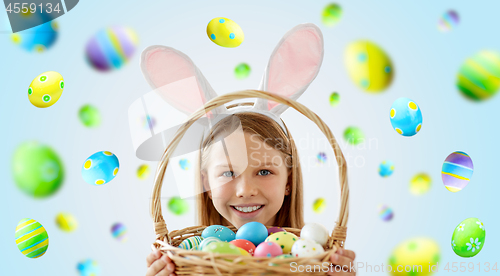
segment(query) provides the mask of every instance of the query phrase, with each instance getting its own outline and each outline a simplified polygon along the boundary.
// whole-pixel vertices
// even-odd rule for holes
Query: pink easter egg
[[[281,248],[277,243],[273,242],[261,242],[256,248],[254,254],[255,257],[275,257],[283,254],[283,252]]]

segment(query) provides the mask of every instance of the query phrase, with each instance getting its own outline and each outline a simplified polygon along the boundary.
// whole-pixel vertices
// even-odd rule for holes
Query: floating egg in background
[[[56,193],[62,185],[64,178],[64,170],[62,162],[59,156],[53,149],[48,146],[35,141],[29,141],[21,144],[14,153],[12,160],[12,168],[14,181],[19,189],[26,194],[36,198],[44,198],[52,195]]]
[[[256,246],[251,242],[243,239],[236,239],[231,241],[230,242],[230,243],[244,250],[251,255],[254,255]]]
[[[458,25],[459,23],[459,16],[457,12],[453,10],[449,10],[443,14],[438,23],[438,29],[441,31],[446,32],[452,29]]]
[[[500,86],[500,54],[496,51],[484,50],[477,53],[473,56],[467,59],[461,66],[457,75],[457,82],[456,84],[460,92],[467,98],[473,101],[483,101],[489,99],[497,93]]]
[[[28,91],[28,96],[29,100],[33,105],[37,107],[42,108],[50,107],[58,101],[62,94],[65,84],[62,76],[58,72],[52,71],[47,71],[37,76],[30,84]]]
[[[319,223],[308,223],[301,228],[300,236],[301,238],[306,239],[312,240],[316,242],[322,246],[325,246],[329,237],[329,235],[328,231],[325,226]]]
[[[323,164],[325,163],[327,158],[325,153],[323,152],[319,152],[321,153],[318,153],[316,157],[317,161],[319,164]]]
[[[379,166],[379,170],[378,171],[380,176],[384,177],[388,177],[393,174],[394,168],[394,164],[392,161],[388,160],[384,160]]]
[[[137,177],[142,180],[146,179],[149,175],[150,171],[149,165],[145,164],[141,165],[140,165],[137,170]]]
[[[205,239],[209,237],[215,237],[219,239],[224,242],[229,242],[235,239],[236,239],[235,234],[232,230],[225,226],[219,225],[213,225],[206,227],[203,231],[201,236]]]
[[[291,254],[296,257],[310,257],[315,256],[324,252],[324,248],[319,244],[313,240],[305,239],[300,238],[300,239],[296,241],[293,245],[291,250]]]
[[[128,239],[127,229],[124,224],[120,223],[116,223],[112,225],[111,229],[111,233],[114,238],[121,242],[126,242]]]
[[[404,136],[412,136],[418,133],[421,129],[423,117],[421,111],[419,107],[415,102],[410,99],[402,97],[394,101],[391,107],[390,114],[390,121],[392,126],[397,133]]]
[[[187,159],[181,159],[179,162],[179,164],[181,168],[181,169],[186,170],[190,169],[191,165],[190,161]]]
[[[431,178],[428,174],[424,173],[417,173],[410,181],[410,192],[415,195],[421,195],[426,193],[430,190],[431,184]]]
[[[450,154],[445,160],[443,164],[441,174],[443,182],[446,188],[447,189],[452,192],[457,192],[462,190],[469,182],[473,174],[473,163],[469,155],[464,152],[457,151]]]
[[[62,212],[56,215],[55,222],[59,229],[65,232],[72,232],[76,230],[78,226],[78,223],[76,219],[72,214],[64,212]]]
[[[335,92],[333,92],[330,94],[329,101],[330,105],[333,107],[337,106],[340,102],[340,97],[339,93]]]
[[[244,38],[244,34],[240,26],[233,21],[227,18],[222,17],[218,17],[213,19],[208,23],[206,31],[208,36],[211,41],[220,46],[224,47],[233,48],[239,46],[243,42]]]
[[[178,196],[173,196],[169,201],[167,205],[169,211],[176,215],[182,215],[188,212],[189,210],[189,205],[187,201],[183,199]]]
[[[317,198],[313,203],[313,211],[318,214],[323,212],[325,210],[326,206],[326,199],[322,198]]]
[[[203,240],[203,238],[199,236],[192,236],[182,241],[180,245],[177,247],[187,250],[200,250],[200,245]]]
[[[247,240],[251,242],[256,246],[258,246],[261,242],[265,241],[268,236],[268,232],[266,226],[259,222],[253,221],[254,222],[249,222],[241,226],[237,231],[235,238],[238,239],[242,239]]]
[[[15,237],[15,241],[18,247],[22,254],[29,258],[38,258],[42,256],[46,253],[49,244],[49,240],[47,232],[43,226],[38,222],[32,219],[27,218],[20,220],[16,228]]]
[[[271,227],[269,228],[268,229],[268,236],[278,232],[285,232],[287,231],[282,228],[278,227]]]
[[[58,23],[54,20],[42,24],[34,27],[18,32],[11,34],[11,40],[17,45],[26,50],[30,52],[43,52],[47,50],[53,46],[57,40],[59,34],[59,30]]]
[[[299,239],[295,234],[288,232],[278,232],[269,236],[264,240],[267,242],[274,242],[280,246],[284,254],[285,253],[290,253],[293,245]]]
[[[242,255],[238,247],[234,245],[224,241],[219,241],[221,242],[214,242],[205,247],[202,251],[205,252],[210,252],[214,253],[227,254]]]
[[[365,141],[364,135],[360,128],[352,126],[349,127],[344,130],[344,138],[349,144],[353,145],[357,145]]]
[[[112,153],[108,151],[101,151],[95,153],[88,158],[87,159],[82,166],[81,174],[83,178],[87,183],[99,186],[109,182],[114,179],[117,174],[119,170],[119,161],[117,157]]]
[[[394,215],[392,209],[387,206],[383,204],[381,204],[380,206],[379,204],[378,211],[379,215],[382,220],[387,222],[388,221],[392,220],[392,219]]]
[[[250,74],[251,73],[251,69],[249,65],[246,63],[240,63],[235,67],[234,72],[236,79],[243,79],[247,78]]]
[[[362,40],[354,42],[348,45],[345,56],[345,60],[348,72],[351,78],[355,84],[366,92],[375,93],[379,93],[386,89],[391,84],[394,74],[394,70],[391,59],[389,57],[379,46],[369,41]]]
[[[481,251],[484,246],[485,238],[485,226],[479,219],[475,218],[468,218],[460,223],[455,229],[453,233],[451,243],[453,251],[459,256],[464,257],[473,257]]]
[[[202,241],[198,247],[198,251],[199,250],[203,251],[204,248],[210,244],[214,242],[217,242],[222,241],[219,238],[215,237],[211,236],[213,237],[202,238]]]
[[[98,264],[95,260],[89,259],[81,261],[77,265],[77,269],[80,275],[81,276],[98,276],[100,273],[100,268]]]
[[[120,68],[126,64],[133,55],[138,44],[138,38],[136,32],[130,28],[121,26],[111,26],[113,27],[104,28],[98,31],[87,43],[85,49],[85,53],[86,61],[95,69],[101,71],[107,71]]]
[[[144,127],[143,128],[147,130],[154,129],[154,128],[156,125],[156,120],[154,117],[147,115],[145,116],[141,116],[140,120],[140,124]]]
[[[425,276],[430,275],[434,272],[428,268],[433,265],[436,272],[437,268],[437,265],[440,259],[440,251],[438,243],[432,239],[424,237],[416,237],[404,241],[397,245],[390,255],[388,263],[393,269],[388,273],[391,275],[398,276],[402,275],[407,276]],[[405,266],[412,267],[423,267],[417,271],[412,269],[407,272],[404,269]],[[396,271],[398,266],[403,269]]]
[[[84,126],[89,128],[98,127],[101,123],[101,116],[99,110],[95,107],[89,104],[85,104],[87,105],[84,105],[79,109],[78,116],[81,122]]]
[[[324,7],[324,8],[322,12],[322,21],[324,25],[328,27],[332,27],[336,25],[340,19],[342,14],[342,10],[340,6],[335,3],[331,3]]]
[[[281,248],[277,243],[269,241],[268,241],[260,243],[257,247],[256,247],[254,255],[256,257],[273,257],[278,256],[283,254],[283,252]]]

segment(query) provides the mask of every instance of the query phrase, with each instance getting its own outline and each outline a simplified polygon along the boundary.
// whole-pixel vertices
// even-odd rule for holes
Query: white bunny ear
[[[271,56],[260,86],[260,90],[271,92],[297,101],[317,75],[321,66],[324,54],[323,41],[323,36],[319,28],[316,25],[309,23],[298,25],[286,33],[274,50]],[[288,107],[287,105],[279,104],[273,101],[269,101],[259,98],[255,102],[254,109],[269,111],[279,117]]]
[[[147,48],[142,52],[141,59],[141,68],[144,76],[152,88],[156,90],[160,97],[168,103],[189,116],[211,99],[217,97],[217,95],[201,72],[187,55],[175,49],[164,46],[155,45]],[[217,114],[225,113],[227,109],[222,106],[210,111]]]

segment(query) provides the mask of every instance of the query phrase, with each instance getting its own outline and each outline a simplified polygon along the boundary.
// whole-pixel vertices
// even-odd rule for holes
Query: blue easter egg
[[[394,168],[394,164],[393,162],[389,160],[386,160],[382,162],[379,167],[379,172],[380,176],[384,177],[388,177],[393,174]]]
[[[235,239],[235,234],[232,230],[227,227],[220,225],[213,225],[204,229],[201,235],[203,239],[205,239],[209,237],[215,237],[221,240],[222,241],[229,242]]]
[[[102,151],[94,154],[89,157],[84,163],[81,170],[83,179],[88,183],[95,185],[102,185],[109,182],[114,179],[118,172],[119,168],[119,162],[117,157],[112,153],[108,151]]]
[[[247,240],[251,242],[256,246],[265,241],[268,236],[268,231],[266,227],[262,223],[258,222],[250,222],[245,224],[239,228],[236,234],[236,239],[242,239]]]
[[[58,35],[58,25],[56,21],[51,21],[45,23],[23,31],[11,34],[11,38],[14,43],[20,46],[24,49],[30,52],[42,52],[52,47],[55,43],[57,39]],[[35,15],[36,17],[39,13]]]
[[[410,99],[402,97],[396,100],[393,104],[390,111],[390,119],[392,126],[396,132],[404,136],[412,136],[419,132],[421,128],[422,124],[422,116],[421,111],[419,107],[415,102]]]

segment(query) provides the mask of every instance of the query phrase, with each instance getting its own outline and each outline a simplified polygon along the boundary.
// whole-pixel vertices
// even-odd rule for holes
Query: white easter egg
[[[309,239],[314,241],[318,243],[322,246],[325,246],[329,237],[329,235],[328,231],[324,225],[317,223],[308,223],[302,228],[300,233],[300,237],[304,239]]]
[[[295,257],[310,257],[318,255],[324,252],[324,250],[322,246],[313,240],[300,238],[299,240],[294,243],[292,247],[291,254]]]

